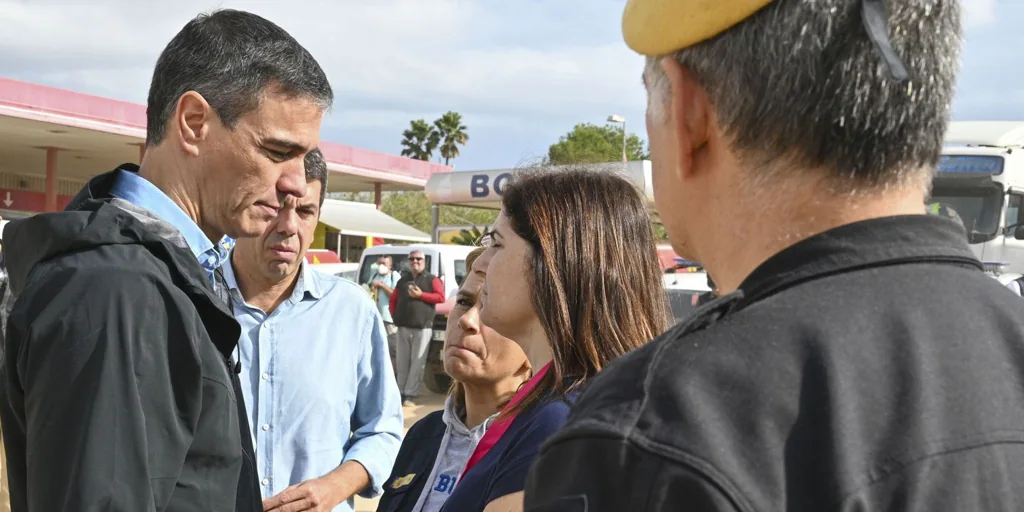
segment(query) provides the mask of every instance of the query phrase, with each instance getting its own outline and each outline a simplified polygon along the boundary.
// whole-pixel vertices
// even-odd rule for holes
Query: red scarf
[[[508,429],[517,415],[509,415],[497,421],[486,431],[469,459],[460,479],[488,453]],[[509,410],[524,399],[540,382],[549,370],[551,363],[549,362],[524,385],[520,388],[503,410]]]

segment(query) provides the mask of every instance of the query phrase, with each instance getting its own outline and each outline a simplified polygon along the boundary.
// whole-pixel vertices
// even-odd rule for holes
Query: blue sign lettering
[[[489,186],[489,175],[485,174],[478,174],[470,177],[470,193],[473,198],[486,198],[490,195],[492,190],[500,198],[503,194],[503,190],[505,184],[511,176],[511,173],[503,173],[498,175],[494,178],[492,186]]]
[[[488,179],[488,175],[484,174],[475,175],[470,178],[470,184],[471,196],[475,198],[481,198],[489,196]]]
[[[503,189],[504,185],[510,177],[512,175],[509,173],[502,173],[495,178],[493,186],[495,192],[499,197],[503,195]]]
[[[942,155],[937,169],[939,173],[951,173],[974,174],[997,175],[1002,173],[1004,165],[1004,160],[1002,156],[988,155]]]

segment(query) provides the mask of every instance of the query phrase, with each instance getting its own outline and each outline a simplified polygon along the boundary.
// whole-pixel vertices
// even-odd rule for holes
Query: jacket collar
[[[210,333],[213,342],[225,357],[230,357],[236,346],[240,335],[240,328],[226,303],[218,297],[204,271],[186,244],[182,245],[180,232],[176,237],[167,235],[177,230],[160,219],[117,202],[110,202],[113,198],[110,193],[119,170],[138,172],[138,165],[126,163],[119,166],[113,170],[93,177],[69,203],[65,210],[95,211],[96,219],[102,223],[105,217],[110,225],[139,232],[140,242],[157,258],[167,263],[173,282],[188,295]]]
[[[925,262],[963,266],[983,270],[982,265],[970,250],[963,228],[951,220],[928,215],[907,215],[872,219],[838,227],[801,241],[771,257],[751,273],[738,288],[744,297],[737,306],[743,307],[800,283],[839,273],[877,266]]]

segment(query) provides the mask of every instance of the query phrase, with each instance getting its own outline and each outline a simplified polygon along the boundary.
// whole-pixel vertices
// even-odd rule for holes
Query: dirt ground
[[[444,395],[430,394],[425,394],[418,399],[416,407],[403,407],[404,422],[406,431],[418,420],[424,416],[443,407],[444,399]],[[376,510],[378,499],[368,500],[357,497],[355,503],[355,512],[373,512]]]

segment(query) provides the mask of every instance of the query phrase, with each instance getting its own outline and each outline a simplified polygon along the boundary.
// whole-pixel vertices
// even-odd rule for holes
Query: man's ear
[[[710,116],[711,110],[708,95],[693,72],[671,57],[666,57],[661,60],[660,64],[670,84],[670,100],[671,118],[677,139],[679,171],[681,178],[689,178],[697,170],[694,165],[694,155],[703,150],[708,142],[712,120]]]
[[[218,122],[211,107],[202,95],[194,91],[188,91],[179,98],[175,111],[173,127],[182,149],[193,156],[197,156],[199,152],[199,144],[209,136],[211,123]]]

